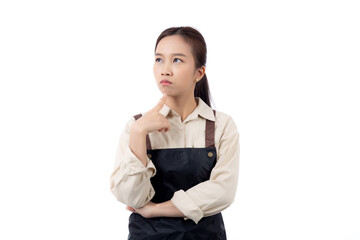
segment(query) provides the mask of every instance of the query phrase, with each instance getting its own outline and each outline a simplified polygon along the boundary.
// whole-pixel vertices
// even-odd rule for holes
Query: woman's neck
[[[198,104],[194,96],[190,97],[188,96],[184,96],[175,98],[168,96],[168,97],[165,104],[169,107],[174,111],[179,114],[181,118],[181,122],[183,122],[194,110],[197,106]]]

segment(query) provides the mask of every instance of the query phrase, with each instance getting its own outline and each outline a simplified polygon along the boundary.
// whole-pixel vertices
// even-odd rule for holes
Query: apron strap
[[[149,151],[151,149],[151,145],[149,137],[149,134],[147,134],[146,137],[146,147]],[[135,120],[136,120],[142,116],[141,112],[140,114],[138,114],[134,116]]]
[[[205,147],[215,147],[215,142],[214,138],[215,132],[215,121],[211,121],[207,119],[206,119],[205,138]],[[151,150],[151,145],[148,133],[146,136],[146,146],[148,150]],[[135,120],[139,119],[142,115],[141,112],[140,114],[134,115]],[[213,110],[214,114],[215,116],[216,114],[216,110]]]
[[[206,119],[205,137],[205,147],[215,147],[214,134],[215,136],[215,121],[213,121]],[[214,110],[213,109],[214,115],[216,115],[216,111]]]

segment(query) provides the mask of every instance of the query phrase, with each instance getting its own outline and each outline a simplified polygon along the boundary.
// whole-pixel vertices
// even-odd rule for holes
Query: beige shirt
[[[203,217],[213,215],[220,212],[228,207],[234,200],[237,188],[239,168],[239,153],[240,149],[238,129],[233,119],[228,115],[217,110],[215,116],[211,108],[200,98],[196,97],[197,106],[191,114],[181,123],[181,116],[165,104],[159,112],[170,121],[170,130],[164,133],[156,131],[148,134],[150,139],[152,149],[177,148],[201,148],[205,147],[205,130],[206,118],[215,122],[215,145],[217,153],[217,162],[210,175],[210,179],[194,186],[186,191],[180,190],[175,192],[171,200],[174,205],[185,215],[184,220],[191,219],[196,223]],[[150,159],[147,157],[147,166],[145,167],[129,148],[129,139],[130,129],[135,120],[132,116],[128,121],[124,129],[121,134],[115,160],[114,169],[110,177],[110,189],[118,201],[135,208],[140,208],[149,202],[155,194],[154,189],[151,184],[150,178],[156,174],[156,168]]]

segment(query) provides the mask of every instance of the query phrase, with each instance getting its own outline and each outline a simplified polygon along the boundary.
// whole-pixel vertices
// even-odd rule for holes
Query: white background
[[[321,1],[317,0],[287,1],[104,1],[0,1],[0,192],[0,239],[126,239],[129,211],[110,193],[109,186],[118,140],[126,121],[132,116],[153,107],[161,96],[152,73],[155,41],[162,30],[174,26],[191,26],[197,28],[205,38],[208,48],[207,74],[215,108],[232,116],[236,122],[240,133],[240,176],[236,200],[223,214],[229,240],[282,239],[342,239],[351,240],[360,239],[360,103],[360,18],[358,1]]]

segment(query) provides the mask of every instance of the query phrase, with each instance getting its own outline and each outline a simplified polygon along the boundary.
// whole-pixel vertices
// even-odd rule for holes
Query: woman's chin
[[[170,93],[172,92],[167,89],[160,89],[161,93],[164,94],[164,92],[167,96],[171,96],[174,94]]]

